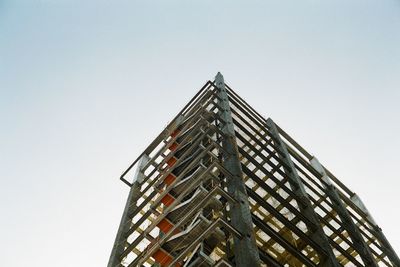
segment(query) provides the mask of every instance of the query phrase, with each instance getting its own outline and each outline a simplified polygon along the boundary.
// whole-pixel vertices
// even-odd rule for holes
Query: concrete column
[[[363,261],[366,266],[376,267],[378,266],[368,246],[363,238],[359,229],[354,222],[341,199],[335,187],[331,182],[329,177],[323,167],[317,159],[318,158],[313,157],[310,162],[314,169],[322,175],[322,180],[325,181],[325,184],[323,183],[325,190],[326,195],[328,196],[332,203],[334,209],[337,213],[345,228],[351,238],[354,247],[361,257]]]
[[[320,259],[319,266],[326,266],[333,267],[340,266],[333,252],[328,239],[324,232],[320,221],[312,206],[312,204],[305,190],[304,184],[300,178],[284,142],[281,138],[278,130],[273,120],[269,118],[267,121],[267,125],[271,134],[279,156],[286,166],[284,169],[288,179],[288,181],[292,190],[299,200],[296,201],[300,210],[309,220],[312,223],[306,225],[310,233],[310,237],[315,242],[320,245],[324,253],[318,252]]]
[[[243,178],[243,174],[239,158],[239,154],[237,146],[236,139],[231,113],[228,96],[225,87],[224,78],[219,72],[214,80],[218,90],[220,111],[219,114],[225,123],[222,127],[223,137],[222,146],[226,152],[223,155],[223,166],[233,175],[233,179],[227,179],[228,192],[235,197],[238,203],[230,209],[231,224],[242,233],[243,237],[240,239],[234,236],[234,247],[235,263],[237,267],[255,267],[260,266],[260,259],[253,229],[253,225],[248,198]]]

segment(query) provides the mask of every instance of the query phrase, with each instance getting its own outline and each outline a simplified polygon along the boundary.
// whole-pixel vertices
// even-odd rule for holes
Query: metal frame
[[[135,179],[131,187],[120,223],[113,247],[107,267],[113,267],[121,265],[119,259],[125,248],[126,244],[126,235],[129,230],[131,226],[131,215],[135,207],[136,209],[136,203],[140,196],[140,183],[142,174],[141,170],[148,160],[148,157],[144,154],[139,161],[139,166],[136,171],[135,175]]]
[[[400,266],[400,261],[390,244],[358,196],[348,188],[314,157],[270,119],[265,119],[225,83],[222,75],[218,72],[215,81],[208,81],[190,101],[121,176],[121,180],[130,187],[130,191],[107,267],[142,266],[203,266],[338,266]],[[219,233],[217,238],[212,232]]]

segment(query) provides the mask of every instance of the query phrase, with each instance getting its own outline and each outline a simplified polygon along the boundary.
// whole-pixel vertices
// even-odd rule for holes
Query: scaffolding
[[[121,176],[121,180],[131,188],[107,267],[160,266],[296,266],[400,266],[400,260],[359,197],[342,183],[325,167],[295,141],[271,119],[265,119],[250,106],[225,83],[222,75],[218,73],[214,81],[208,81],[172,121]]]

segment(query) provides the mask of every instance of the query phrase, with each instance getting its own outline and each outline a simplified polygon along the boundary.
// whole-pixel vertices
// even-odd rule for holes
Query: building
[[[131,188],[109,262],[107,267],[126,266],[331,266],[400,266],[400,260],[358,196],[337,179],[330,171],[304,149],[271,119],[265,119],[225,84],[223,77],[219,72],[214,81],[208,81],[195,96],[122,175],[121,179]]]

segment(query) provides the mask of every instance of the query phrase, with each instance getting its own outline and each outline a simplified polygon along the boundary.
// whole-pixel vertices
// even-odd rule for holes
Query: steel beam
[[[126,234],[129,230],[131,226],[132,222],[132,212],[136,207],[136,201],[141,197],[140,188],[140,184],[143,179],[141,169],[146,163],[150,158],[146,155],[142,155],[135,173],[134,180],[131,187],[126,203],[115,240],[109,260],[107,267],[121,267],[121,256],[127,243],[127,238]]]
[[[237,204],[230,208],[231,225],[242,233],[243,237],[241,238],[234,236],[234,245],[235,265],[238,267],[246,267],[244,266],[255,267],[260,266],[260,257],[259,255],[255,237],[249,203],[243,176],[236,140],[228,97],[226,90],[223,76],[219,72],[215,78],[215,82],[218,92],[220,111],[219,114],[225,123],[221,126],[224,137],[222,138],[223,156],[223,166],[233,175],[232,179],[227,179],[228,192],[236,198]]]
[[[279,149],[278,153],[281,159],[286,163],[284,169],[288,177],[288,181],[293,191],[301,201],[296,201],[300,210],[309,220],[313,224],[307,224],[308,229],[314,242],[319,244],[325,253],[325,254],[319,253],[320,261],[319,266],[340,266],[333,252],[328,239],[324,232],[320,221],[312,206],[312,204],[305,190],[304,184],[299,176],[285,144],[280,136],[277,128],[273,120],[269,118],[266,123],[273,139],[276,145]]]

